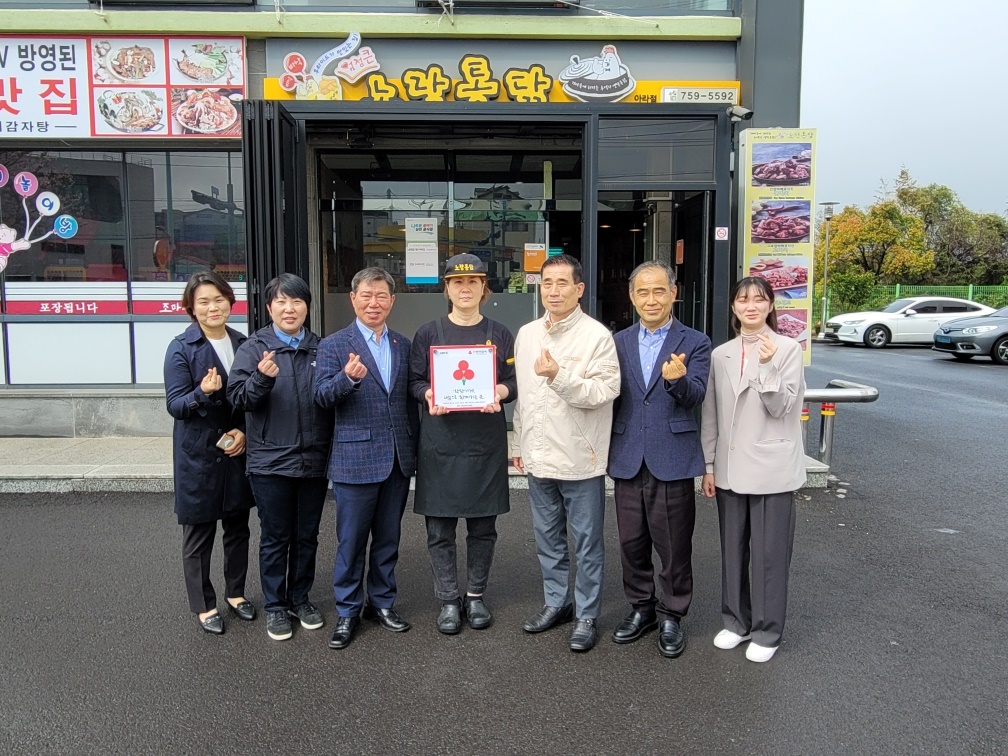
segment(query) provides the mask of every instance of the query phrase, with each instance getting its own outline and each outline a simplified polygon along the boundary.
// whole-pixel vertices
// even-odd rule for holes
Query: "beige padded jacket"
[[[613,337],[605,327],[577,308],[571,315],[548,328],[545,317],[527,324],[519,330],[515,344],[515,354],[518,391],[513,420],[514,435],[512,457],[521,457],[527,473],[539,478],[566,480],[578,480],[604,475],[607,467],[614,401],[620,390],[620,371]],[[559,372],[550,384],[535,372],[535,363],[544,347],[559,365]]]

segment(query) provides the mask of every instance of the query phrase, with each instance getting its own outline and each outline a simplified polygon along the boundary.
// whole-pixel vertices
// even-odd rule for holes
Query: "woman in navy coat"
[[[210,577],[211,554],[219,520],[223,530],[223,564],[228,605],[236,616],[249,622],[255,618],[255,608],[244,596],[249,546],[249,510],[254,504],[245,473],[245,413],[233,410],[226,400],[227,378],[238,346],[246,340],[242,334],[226,326],[235,297],[231,286],[217,274],[208,271],[193,274],[184,291],[181,303],[194,322],[170,343],[165,357],[164,376],[168,412],[175,418],[173,437],[175,512],[183,529],[183,569],[190,608],[206,633],[223,634],[224,622],[217,609],[215,592]]]

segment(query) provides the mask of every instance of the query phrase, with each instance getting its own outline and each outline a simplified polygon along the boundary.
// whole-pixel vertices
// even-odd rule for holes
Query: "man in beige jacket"
[[[597,641],[596,621],[600,613],[604,560],[603,537],[605,492],[604,487],[612,420],[613,402],[619,393],[620,375],[614,340],[609,331],[582,311],[578,302],[585,289],[580,262],[567,254],[548,258],[542,269],[541,294],[546,316],[520,328],[515,344],[517,387],[512,454],[515,468],[527,473],[537,551],[542,571],[545,603],[541,611],[522,625],[527,632],[539,633],[576,617],[569,644],[572,651],[589,651]],[[577,568],[573,606],[569,597],[568,526],[574,539]]]

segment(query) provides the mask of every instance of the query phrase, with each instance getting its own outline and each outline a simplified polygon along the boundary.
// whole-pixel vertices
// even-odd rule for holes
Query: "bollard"
[[[829,466],[831,462],[836,403],[828,402],[821,403],[821,418],[819,448],[820,461]]]
[[[803,406],[801,416],[801,427],[803,451],[807,453],[807,446],[808,424],[810,417],[808,404],[806,402]]]
[[[822,402],[819,449],[818,459],[828,466],[831,464],[836,404],[844,402],[863,403],[875,402],[878,398],[878,390],[873,387],[835,378],[823,389],[808,388],[804,395],[802,418],[803,441],[807,441],[808,402]]]

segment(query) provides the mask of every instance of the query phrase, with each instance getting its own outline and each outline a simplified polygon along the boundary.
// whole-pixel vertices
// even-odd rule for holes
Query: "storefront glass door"
[[[388,270],[396,280],[397,299],[389,326],[410,336],[420,324],[448,312],[440,283],[421,283],[407,277],[407,219],[431,219],[437,224],[438,279],[449,256],[461,253],[475,254],[486,264],[492,297],[484,312],[515,330],[538,314],[533,289],[522,272],[525,244],[544,244],[581,256],[581,128],[396,123],[378,126],[349,124],[331,128],[316,140],[318,192],[318,231],[322,256],[325,333],[344,326],[353,316],[348,297],[353,273],[371,264]]]
[[[629,190],[598,192],[598,221],[597,318],[614,332],[627,327],[638,319],[629,297],[629,278],[636,265],[649,260],[662,260],[676,269],[678,290],[673,315],[690,327],[704,330],[705,284],[709,261],[710,227],[708,216],[713,198],[713,191],[664,191]]]

